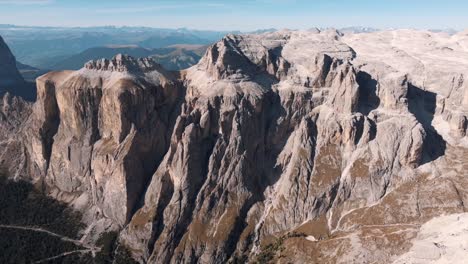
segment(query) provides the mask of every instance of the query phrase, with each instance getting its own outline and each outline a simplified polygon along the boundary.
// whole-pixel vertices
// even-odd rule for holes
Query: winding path
[[[30,231],[44,233],[48,235],[56,237],[60,239],[65,242],[69,242],[86,249],[75,250],[69,252],[65,252],[56,256],[33,262],[36,263],[41,263],[69,255],[77,253],[83,254],[86,253],[91,253],[94,257],[98,251],[99,253],[102,248],[91,245],[89,245],[80,240],[73,239],[53,232],[39,227],[32,227],[12,225],[0,225],[0,229],[12,229]]]

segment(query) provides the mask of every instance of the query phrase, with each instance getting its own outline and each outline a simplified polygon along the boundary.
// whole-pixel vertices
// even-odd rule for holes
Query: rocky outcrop
[[[272,235],[290,231],[308,221],[330,214],[329,229],[336,227],[335,217],[348,211],[374,203],[384,196],[396,173],[419,166],[421,160],[425,130],[409,111],[407,104],[403,115],[398,117],[388,116],[385,112],[360,113],[363,96],[371,96],[373,86],[358,82],[360,71],[351,64],[354,53],[348,47],[337,59],[319,52],[313,66],[296,65],[293,57],[288,57],[289,41],[278,41],[272,48],[276,53],[274,60],[268,56],[274,52],[254,38],[228,36],[210,49],[201,63],[186,72],[187,96],[186,105],[174,130],[171,146],[163,162],[154,175],[147,191],[143,207],[138,211],[122,234],[121,239],[141,259],[147,259],[151,262],[221,262],[252,254]],[[291,66],[286,69],[274,65],[273,61],[282,61]],[[300,37],[292,33],[287,39],[294,44]],[[276,33],[265,38],[282,37],[284,33]],[[200,83],[201,76],[205,76],[204,83]],[[302,83],[307,78],[314,81]],[[401,123],[401,117],[409,120]],[[369,190],[369,182],[375,182]]]
[[[448,216],[437,217],[429,221],[422,226],[417,237],[414,242],[410,250],[394,262],[395,264],[402,263],[416,263],[420,262],[427,263],[455,263],[460,262],[467,257],[466,252],[464,248],[464,244],[467,239],[467,226],[468,222],[466,213],[462,214],[455,214]]]
[[[452,68],[453,59],[467,52],[449,43],[462,41],[462,37],[416,32],[417,44],[408,41],[408,31],[395,31],[345,35],[333,30],[317,32],[283,31],[258,35],[229,35],[210,47],[198,64],[183,72],[168,72],[150,59],[135,59],[120,54],[111,60],[91,61],[80,71],[48,73],[38,79],[38,100],[32,107],[32,114],[21,128],[22,144],[27,162],[22,169],[31,173],[33,181],[42,183],[49,194],[85,212],[85,220],[97,234],[104,229],[120,230],[119,240],[141,263],[223,263],[229,261],[254,261],[266,255],[270,260],[280,256],[291,262],[328,262],[347,263],[355,261],[394,260],[411,246],[398,247],[387,241],[410,241],[421,224],[435,216],[464,210],[464,187],[462,150],[466,134],[466,120],[464,98],[466,87],[463,76],[467,63]],[[436,173],[451,166],[446,158],[450,153],[459,162],[445,179]],[[266,252],[268,243],[282,243],[283,252]],[[420,45],[432,41],[449,45],[457,54],[452,54],[434,44]],[[421,48],[430,50],[441,62],[418,52]],[[431,190],[447,203],[430,196]]]
[[[111,61],[89,62],[82,71],[50,73],[38,79],[38,101],[34,106],[34,111],[27,131],[34,174],[40,176],[52,196],[68,202],[81,209],[92,208],[93,214],[90,221],[104,217],[112,220],[114,225],[122,227],[127,221],[134,209],[152,174],[168,147],[168,128],[174,121],[178,108],[178,102],[183,95],[184,90],[171,74],[164,71],[153,62],[146,59],[137,60],[126,56],[118,56]]]
[[[5,170],[16,179],[26,176],[25,169],[27,166],[28,159],[25,147],[19,135],[23,125],[31,113],[31,104],[27,102],[22,98],[16,95],[24,96],[25,83],[22,77],[16,67],[16,60],[9,48],[0,36],[0,169]],[[28,95],[25,99],[31,99]]]
[[[18,97],[12,95],[7,93],[1,98],[0,105],[0,169],[5,171],[15,179],[27,178],[26,168],[28,165],[28,154],[25,148],[25,146],[20,135],[24,125],[28,117],[32,112],[32,108],[31,104]]]

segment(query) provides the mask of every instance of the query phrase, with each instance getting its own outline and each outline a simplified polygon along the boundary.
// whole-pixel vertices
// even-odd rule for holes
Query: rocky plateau
[[[14,180],[26,179],[48,194],[82,212],[87,226],[83,238],[93,243],[102,231],[119,231],[118,241],[141,263],[448,263],[455,256],[466,256],[466,236],[468,193],[468,119],[468,31],[453,34],[408,30],[399,30],[344,34],[335,30],[282,31],[253,35],[228,35],[208,49],[198,64],[184,71],[168,71],[150,59],[135,59],[125,55],[89,62],[80,70],[47,73],[37,79],[37,100],[33,104],[7,93],[0,104],[0,163]],[[10,52],[0,43],[0,79],[19,78]]]

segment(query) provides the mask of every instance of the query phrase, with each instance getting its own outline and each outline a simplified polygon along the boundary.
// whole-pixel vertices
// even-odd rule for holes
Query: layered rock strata
[[[383,260],[391,262],[411,248],[411,238],[415,238],[422,223],[443,214],[464,212],[467,197],[464,174],[466,142],[468,89],[464,76],[468,73],[467,49],[468,38],[463,32],[452,36],[436,33],[400,30],[348,35],[330,31],[282,31],[257,35],[229,35],[210,47],[198,64],[183,72],[168,72],[149,59],[135,59],[121,54],[113,59],[89,62],[79,71],[50,73],[38,78],[38,100],[31,108],[31,117],[17,125],[25,164],[17,167],[16,175],[31,175],[31,180],[40,184],[51,195],[86,212],[85,220],[97,230],[115,229],[120,231],[119,241],[142,263],[223,263],[227,261],[254,261],[263,256],[275,261],[342,263]],[[266,251],[268,243],[281,244],[282,251]]]

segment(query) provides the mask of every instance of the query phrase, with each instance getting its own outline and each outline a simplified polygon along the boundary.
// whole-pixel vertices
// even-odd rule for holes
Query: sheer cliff
[[[366,261],[391,262],[411,250],[411,239],[416,238],[422,225],[432,218],[445,214],[464,213],[468,195],[468,181],[465,174],[468,86],[466,82],[468,37],[464,32],[451,36],[445,34],[404,30],[345,35],[333,30],[317,31],[281,31],[256,35],[229,35],[210,47],[197,65],[180,72],[167,71],[150,59],[136,59],[123,55],[87,63],[82,70],[48,73],[37,80],[37,102],[32,105],[26,104],[23,111],[8,112],[12,99],[4,99],[1,128],[13,135],[2,140],[12,149],[0,156],[15,177],[25,177],[41,186],[50,195],[82,211],[91,239],[105,230],[119,230],[119,243],[130,251],[135,259],[143,263],[160,263],[291,262],[355,263]]]

